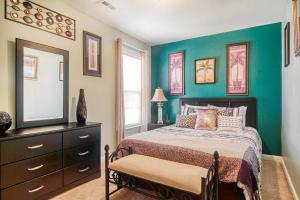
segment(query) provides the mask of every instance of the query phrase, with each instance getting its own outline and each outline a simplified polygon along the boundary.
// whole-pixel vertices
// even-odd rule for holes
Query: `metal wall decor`
[[[5,0],[5,18],[9,20],[17,22],[23,24],[45,31],[68,39],[75,40],[76,38],[76,22],[75,20],[54,11],[28,0]]]

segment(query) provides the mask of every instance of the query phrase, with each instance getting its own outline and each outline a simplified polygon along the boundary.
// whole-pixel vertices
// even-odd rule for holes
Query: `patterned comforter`
[[[219,176],[221,182],[232,183],[237,183],[237,186],[244,190],[245,200],[260,199],[260,182],[261,160],[262,147],[261,140],[258,133],[254,128],[246,127],[242,132],[212,131],[196,130],[194,129],[180,128],[173,126],[169,126],[145,132],[128,137],[123,140],[119,146],[122,147],[132,146],[134,153],[155,157],[159,158],[198,166],[208,168],[213,162],[213,153],[217,150],[220,155],[220,161]]]

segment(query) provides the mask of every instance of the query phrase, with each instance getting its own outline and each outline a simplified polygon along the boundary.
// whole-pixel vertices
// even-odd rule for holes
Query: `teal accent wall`
[[[176,114],[179,113],[179,98],[188,97],[226,97],[226,44],[248,41],[250,43],[249,60],[249,97],[256,97],[258,106],[258,130],[261,136],[263,143],[263,153],[275,155],[281,155],[281,120],[282,116],[281,105],[281,90],[282,84],[281,69],[282,63],[281,22],[273,24],[255,27],[246,29],[190,39],[177,42],[154,46],[152,48],[151,58],[152,66],[152,84],[151,89],[153,94],[156,87],[162,87],[169,101],[165,105],[164,112],[169,114],[171,120],[174,122],[176,118]],[[168,53],[180,50],[185,50],[185,96],[168,96]],[[194,62],[196,58],[217,57],[216,84],[196,85],[194,75]],[[156,120],[157,105],[152,103],[152,120]]]

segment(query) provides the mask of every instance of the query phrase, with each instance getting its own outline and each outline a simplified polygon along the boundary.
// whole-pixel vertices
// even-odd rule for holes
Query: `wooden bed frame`
[[[203,106],[212,105],[222,107],[232,107],[247,106],[246,121],[246,126],[249,126],[257,129],[257,105],[256,98],[180,98],[179,108],[181,109],[181,106],[186,104],[199,106]]]

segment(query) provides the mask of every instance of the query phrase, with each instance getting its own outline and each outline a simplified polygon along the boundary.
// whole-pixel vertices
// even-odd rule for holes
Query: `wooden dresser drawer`
[[[21,183],[28,180],[56,171],[62,168],[62,152],[60,151],[61,152],[56,152],[41,156],[36,157],[22,161],[2,166],[1,167],[1,189],[9,187],[16,184]]]
[[[54,134],[50,134],[39,136],[30,137],[26,138],[6,141],[1,143],[1,165],[21,160],[48,153],[49,153],[60,150],[62,147],[62,137],[61,133],[56,133]]]
[[[70,131],[64,132],[63,134],[63,138],[64,144],[63,148],[67,148],[84,145],[91,143],[98,142],[100,142],[100,127],[93,127],[89,128],[81,129]]]
[[[69,149],[64,150],[63,157],[63,167],[65,167],[78,163],[95,158],[100,158],[100,148],[99,143],[96,143],[86,146],[77,147]]]
[[[62,180],[62,170],[55,172],[45,176],[37,178],[15,186],[2,190],[1,195],[1,200],[33,200],[41,198],[44,195],[54,191],[62,187],[63,185]]]
[[[100,171],[100,168],[99,159],[93,159],[95,160],[91,160],[80,163],[66,168],[64,168],[64,185],[67,185],[75,181],[83,178],[90,175]]]

